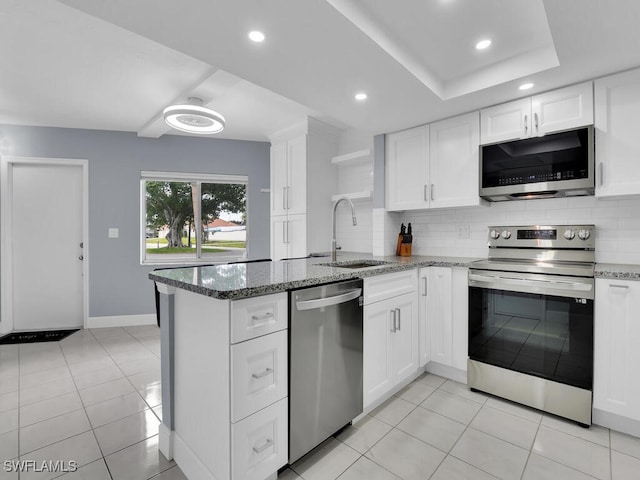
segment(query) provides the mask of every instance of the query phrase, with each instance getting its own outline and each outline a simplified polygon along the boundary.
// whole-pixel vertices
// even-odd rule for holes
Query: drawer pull
[[[252,315],[251,320],[254,322],[265,320],[272,318],[275,315],[271,312],[267,312],[267,313],[260,315]]]
[[[628,285],[610,284],[610,288],[628,289],[629,287]]]
[[[271,368],[266,368],[263,372],[257,373],[253,373],[252,376],[253,378],[258,379],[268,375],[273,372],[273,369]]]
[[[253,449],[254,452],[259,454],[260,453],[268,448],[274,444],[272,443],[274,443],[272,439],[267,439],[263,445],[259,446],[254,446]]]

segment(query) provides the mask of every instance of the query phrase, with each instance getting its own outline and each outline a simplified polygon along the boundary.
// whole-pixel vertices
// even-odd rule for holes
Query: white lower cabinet
[[[595,315],[594,324],[594,367],[593,404],[594,408],[608,413],[640,422],[640,376],[637,371],[640,364],[640,318],[637,314],[640,310],[640,282],[614,279],[596,279]]]
[[[418,301],[416,289],[417,273],[415,270],[410,272],[404,272],[369,278],[365,278],[364,285],[365,304],[364,309],[364,339],[363,392],[365,409],[400,383],[413,375],[418,370]],[[387,291],[391,292],[410,288],[411,292],[393,296],[393,292],[385,298],[366,304],[368,284],[373,285],[370,289],[380,290],[385,280],[389,282]]]
[[[428,267],[420,269],[419,344],[419,362],[421,367],[430,363],[454,369],[459,373],[466,372],[468,335],[468,269],[461,267]],[[437,373],[446,374],[442,369]]]
[[[307,223],[307,214],[300,214],[298,215],[280,216],[272,217],[271,222],[271,229],[272,255],[273,259],[282,259],[303,257],[307,255],[306,231]]]
[[[288,403],[286,398],[233,425],[231,430],[232,456],[232,479],[248,479],[263,480],[267,478],[288,462]]]

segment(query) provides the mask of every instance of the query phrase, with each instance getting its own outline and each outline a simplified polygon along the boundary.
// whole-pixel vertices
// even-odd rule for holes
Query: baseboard
[[[467,372],[453,367],[441,364],[434,362],[429,362],[426,366],[426,371],[433,374],[453,380],[466,385],[467,383]]]
[[[96,317],[88,317],[86,328],[126,327],[130,326],[153,325],[157,325],[157,318],[155,314],[141,314],[137,315],[104,316]]]
[[[176,432],[173,432],[173,458],[184,474],[186,478],[204,480],[218,480],[205,466],[191,449],[180,437]]]
[[[165,457],[169,461],[173,460],[173,442],[174,438],[173,435],[173,431],[162,422],[159,426],[159,450]]]
[[[593,407],[592,414],[592,423],[605,427],[630,435],[637,437],[640,437],[640,421],[601,410]]]

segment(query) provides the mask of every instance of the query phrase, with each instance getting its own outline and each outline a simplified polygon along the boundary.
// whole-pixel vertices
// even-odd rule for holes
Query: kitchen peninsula
[[[296,260],[190,267],[154,271],[149,277],[158,287],[160,299],[163,422],[160,428],[160,448],[165,457],[175,459],[188,478],[217,479],[256,479],[275,478],[278,469],[288,463],[288,426],[287,345],[288,311],[287,292],[294,289],[352,279],[375,277],[413,272],[422,267],[465,267],[475,259],[443,257],[373,257],[369,255],[340,253],[339,267],[331,266],[328,256]],[[417,305],[417,275],[413,274],[413,293]],[[417,349],[414,371],[418,368]],[[371,266],[361,266],[364,259]]]

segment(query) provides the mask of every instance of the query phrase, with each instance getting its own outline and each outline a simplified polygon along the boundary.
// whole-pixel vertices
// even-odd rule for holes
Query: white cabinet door
[[[392,299],[364,306],[363,346],[363,399],[365,408],[390,390],[393,386],[393,376],[394,372],[393,365],[392,342],[391,332],[394,327],[394,317]]]
[[[286,199],[288,182],[287,159],[287,142],[272,145],[271,149],[270,172],[270,183],[271,215],[286,215]]]
[[[430,124],[430,170],[430,208],[466,206],[479,205],[479,140],[480,128],[478,111]]]
[[[595,80],[595,117],[596,139],[596,196],[602,197],[640,194],[640,134],[640,69],[639,69]]]
[[[271,217],[271,257],[273,261],[279,260],[285,258],[289,258],[289,248],[286,239],[288,223],[287,220],[287,215],[283,216]]]
[[[593,89],[591,81],[571,86],[481,110],[481,133],[480,140],[481,144],[485,144],[543,135],[547,133],[585,126],[593,123]]]
[[[427,315],[429,326],[431,361],[448,366],[452,366],[452,293],[451,289],[452,281],[452,273],[451,268],[445,267],[429,267],[429,278],[427,284]]]
[[[468,348],[468,269],[463,267],[454,267],[452,270],[451,295],[452,303],[452,366],[458,370],[467,371]]]
[[[593,124],[594,115],[593,104],[593,89],[592,82],[586,82],[581,84],[559,89],[532,97],[531,104],[532,114],[531,135],[534,136],[552,132],[570,129]]]
[[[394,302],[392,306],[395,311],[396,317],[396,326],[395,331],[391,334],[392,340],[394,383],[397,384],[410,377],[418,368],[418,331],[417,327],[418,319],[418,299],[415,292],[394,298]]]
[[[419,348],[419,366],[424,367],[430,360],[430,338],[429,334],[428,309],[427,295],[428,291],[429,274],[430,268],[426,267],[419,270],[419,305],[418,326]]]
[[[287,236],[286,239],[288,246],[288,254],[286,258],[294,258],[305,257],[307,254],[307,215],[302,214],[300,215],[289,215],[288,217],[286,231]]]
[[[305,135],[292,139],[287,142],[287,155],[288,161],[287,165],[288,171],[288,178],[287,193],[285,203],[287,206],[287,213],[290,215],[307,213],[307,136]]]
[[[429,203],[429,125],[386,135],[385,148],[385,171],[386,209],[390,211],[397,211],[426,208]]]
[[[596,279],[595,317],[594,334],[594,367],[593,404],[594,408],[636,420],[640,420],[640,378],[637,369],[640,364],[640,319],[637,314],[640,309],[640,282],[611,279]]]
[[[481,110],[481,131],[480,140],[481,144],[487,144],[526,137],[530,135],[531,115],[531,102],[530,98],[527,98],[499,105]]]

